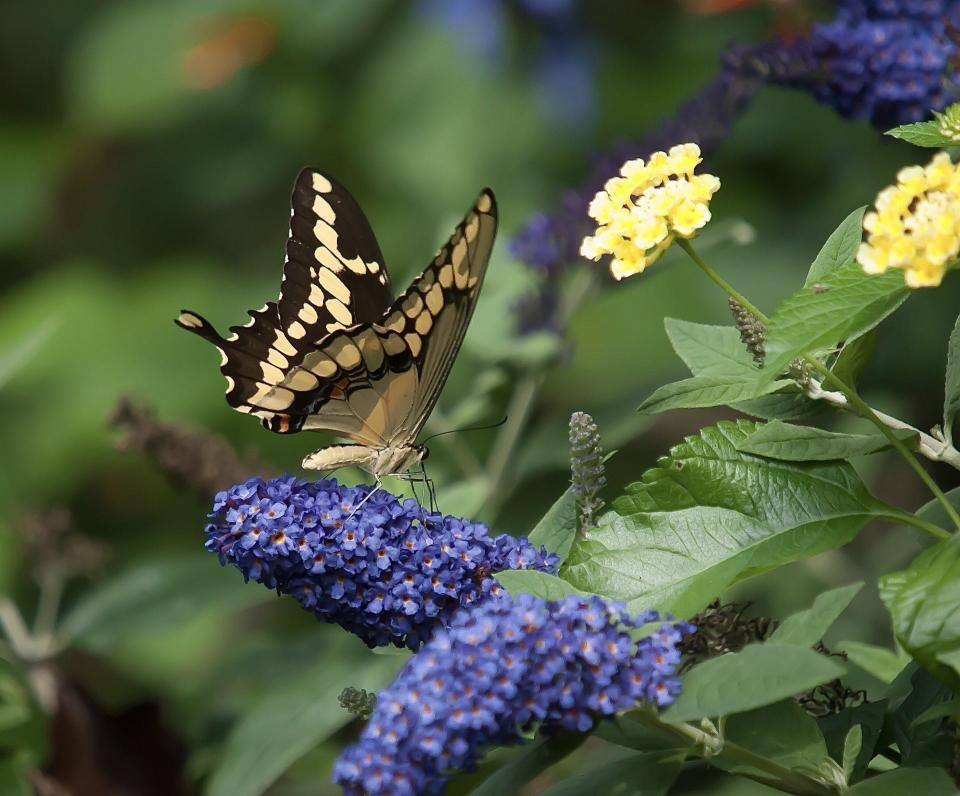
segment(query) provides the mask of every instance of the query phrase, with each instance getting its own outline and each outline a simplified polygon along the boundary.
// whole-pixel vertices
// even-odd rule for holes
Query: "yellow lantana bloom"
[[[620,170],[620,176],[610,179],[590,203],[588,213],[598,224],[595,234],[584,239],[580,251],[581,256],[595,261],[606,255],[612,255],[610,269],[617,280],[641,272],[664,252],[676,237],[691,238],[710,220],[709,201],[720,186],[720,181],[711,174],[693,174],[702,159],[699,147],[695,144],[682,144],[671,148],[668,152],[654,152],[647,160],[637,159],[626,162]]]
[[[913,166],[902,169],[897,176],[897,184],[883,189],[877,196],[874,209],[865,215],[863,224],[866,235],[857,252],[857,261],[868,274],[884,273],[888,268],[904,269],[906,284],[912,288],[940,285],[947,268],[960,254],[960,166],[953,164],[947,153],[937,153],[926,167]]]

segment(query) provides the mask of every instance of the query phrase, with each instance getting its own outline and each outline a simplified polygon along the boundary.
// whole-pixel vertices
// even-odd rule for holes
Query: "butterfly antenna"
[[[461,428],[459,429],[451,429],[446,431],[435,433],[423,440],[420,444],[424,445],[431,440],[444,435],[464,432],[488,430],[500,427],[506,423],[508,417],[505,415],[501,420],[495,423],[486,425]]]

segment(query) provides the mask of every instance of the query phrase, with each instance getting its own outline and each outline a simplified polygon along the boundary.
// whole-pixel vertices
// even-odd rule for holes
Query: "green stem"
[[[679,238],[675,242],[684,250],[697,266],[729,296],[735,300],[761,322],[767,324],[770,319],[763,313],[708,264],[703,260],[693,247],[689,240]]]
[[[921,530],[940,541],[946,540],[951,538],[952,534],[939,526],[927,521],[916,515],[905,512],[895,512],[897,513],[878,514],[875,516],[879,519],[884,519],[893,522],[907,524]]]
[[[960,516],[946,496],[923,466],[889,426],[885,424],[869,405],[859,395],[853,387],[847,384],[816,358],[804,353],[802,358],[823,377],[823,382],[842,393],[862,417],[872,422],[887,439],[891,445],[912,468],[943,507],[947,515],[958,529],[960,529]]]
[[[488,461],[487,472],[487,500],[498,506],[501,501],[498,495],[510,465],[514,449],[525,427],[543,379],[542,374],[522,377],[514,391],[507,409],[507,421],[496,439]]]
[[[804,352],[800,357],[822,376],[825,383],[841,392],[862,417],[873,423],[887,439],[891,445],[905,460],[941,504],[955,526],[960,530],[960,516],[930,475],[904,444],[852,387],[841,380],[815,357]],[[769,318],[756,307],[701,258],[687,239],[676,239],[678,243],[690,257],[697,266],[729,296],[750,312],[762,323],[769,324]]]
[[[768,776],[759,776],[743,773],[742,775],[775,789],[798,796],[828,796],[834,792],[819,782],[783,766],[770,759],[757,754],[737,744],[720,738],[721,745],[717,753],[722,754],[726,759],[741,763],[762,772]],[[706,750],[718,746],[717,736],[702,730],[690,723],[668,723],[661,721],[655,713],[647,708],[630,711],[629,717],[650,728],[684,741],[693,743],[696,748]]]

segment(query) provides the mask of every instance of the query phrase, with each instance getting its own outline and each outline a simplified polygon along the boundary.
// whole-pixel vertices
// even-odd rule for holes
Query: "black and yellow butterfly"
[[[250,311],[251,322],[230,328],[232,334],[224,339],[206,319],[183,309],[175,323],[213,343],[222,354],[221,370],[228,382],[227,401],[235,410],[257,416],[265,427],[280,434],[319,429],[334,432],[354,442],[317,449],[303,460],[303,468],[325,470],[354,464],[378,476],[403,473],[426,457],[426,449],[415,441],[434,406],[455,359],[477,301],[496,234],[497,210],[493,193],[486,188],[430,264],[397,299],[392,296],[381,250],[368,222],[354,198],[333,179],[312,169],[303,169],[294,184],[290,233],[279,300]]]

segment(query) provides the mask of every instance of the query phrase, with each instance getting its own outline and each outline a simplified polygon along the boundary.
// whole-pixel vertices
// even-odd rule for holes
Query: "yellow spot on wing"
[[[352,324],[352,315],[345,305],[339,300],[332,298],[326,302],[326,309],[336,321],[342,324]]]
[[[334,211],[328,201],[318,194],[314,199],[312,209],[317,216],[330,224],[334,223],[336,216]]]
[[[319,173],[312,173],[312,186],[314,190],[323,193],[329,193],[332,189],[332,185],[329,180]]]
[[[335,362],[329,357],[321,352],[312,352],[307,354],[303,361],[303,367],[307,368],[321,378],[328,378],[337,372],[338,368]]]
[[[334,273],[328,270],[321,270],[317,276],[318,281],[324,290],[344,304],[349,304],[350,300],[350,291],[340,278]]]
[[[278,351],[271,347],[268,351],[268,361],[279,368],[284,369],[289,368],[289,360]]]
[[[344,268],[342,261],[332,252],[324,246],[315,249],[314,256],[318,263],[322,266],[336,273],[342,272]]]
[[[421,338],[416,333],[409,333],[403,336],[411,352],[412,356],[415,358],[419,356],[422,346]]]
[[[423,312],[417,317],[415,325],[416,331],[421,335],[427,335],[433,324],[433,319],[429,312]]]
[[[325,353],[334,358],[338,366],[346,371],[354,368],[361,363],[361,355],[359,350],[349,337],[344,335],[339,337],[331,342],[327,347]]]
[[[430,311],[433,315],[437,315],[443,307],[443,299],[442,288],[440,284],[435,284],[426,296],[426,303]]]
[[[423,301],[421,297],[418,293],[414,292],[406,297],[402,303],[402,308],[404,312],[408,317],[413,318],[417,316],[423,309]]]
[[[285,380],[285,385],[291,389],[302,392],[314,389],[319,386],[319,381],[316,375],[310,371],[298,368]]]

